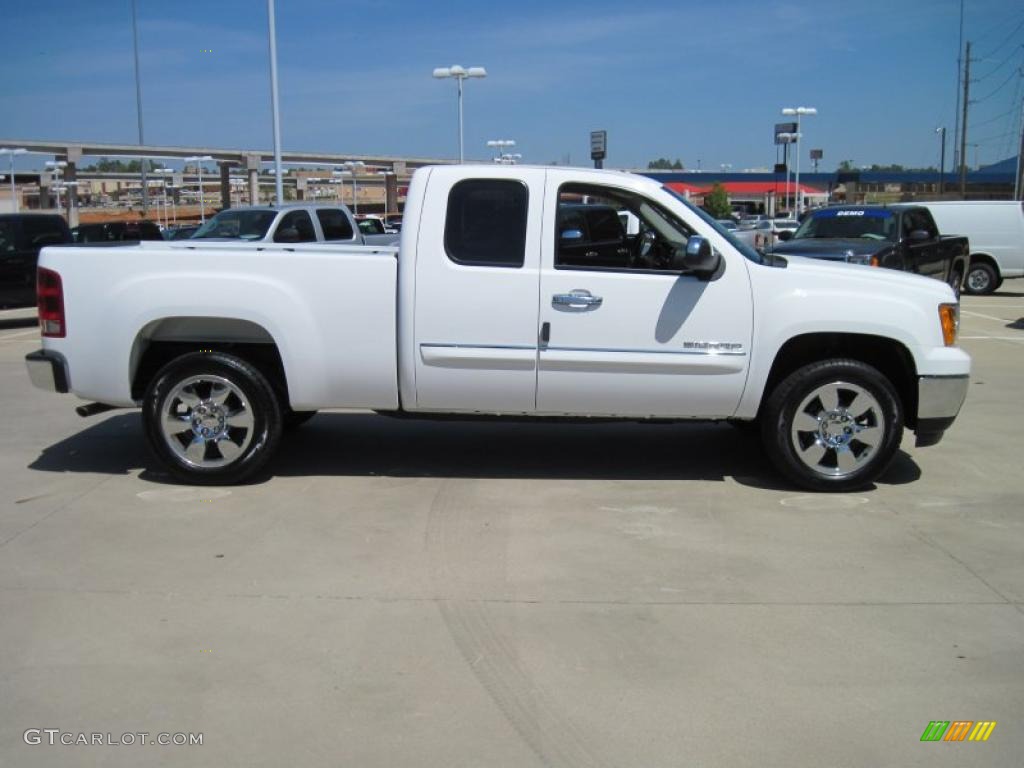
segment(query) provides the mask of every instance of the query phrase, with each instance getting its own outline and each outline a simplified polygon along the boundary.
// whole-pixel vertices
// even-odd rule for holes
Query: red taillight
[[[54,271],[40,267],[37,271],[37,293],[38,313],[42,337],[63,338],[66,334],[66,330],[62,284],[60,275]]]

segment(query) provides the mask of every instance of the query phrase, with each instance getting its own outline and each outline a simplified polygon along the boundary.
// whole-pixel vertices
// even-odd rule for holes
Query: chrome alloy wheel
[[[884,412],[877,399],[861,386],[846,382],[832,382],[817,387],[801,403],[794,414],[791,431],[792,445],[798,458],[815,473],[830,478],[840,478],[848,476],[870,461],[882,444],[885,436]]]
[[[967,283],[971,290],[977,293],[982,293],[989,289],[991,281],[990,275],[986,270],[979,268],[973,268],[968,271]]]
[[[228,465],[244,453],[253,439],[254,429],[254,417],[247,397],[241,389],[226,378],[213,375],[201,375],[187,378],[180,382],[164,400],[161,409],[161,430],[166,444],[181,461],[194,468],[213,468]]]

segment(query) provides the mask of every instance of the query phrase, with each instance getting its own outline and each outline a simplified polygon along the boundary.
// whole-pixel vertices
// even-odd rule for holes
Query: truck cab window
[[[456,183],[449,193],[444,237],[445,249],[450,259],[456,263],[475,266],[508,267],[521,268],[525,261],[525,253],[528,199],[528,188],[520,181],[489,179],[471,179]]]
[[[345,213],[338,209],[321,208],[316,211],[324,236],[325,241],[342,240],[351,240],[354,235],[352,227]]]
[[[288,213],[282,218],[275,235],[275,242],[315,242],[317,238],[311,219],[307,211],[303,210],[297,210]],[[290,230],[297,232],[297,239],[285,238],[279,239],[286,231],[290,236]]]
[[[589,185],[569,184],[560,188],[558,201],[555,267],[562,269],[611,269],[679,272],[671,265],[675,250],[684,247],[692,231],[662,207],[640,195],[624,190]]]

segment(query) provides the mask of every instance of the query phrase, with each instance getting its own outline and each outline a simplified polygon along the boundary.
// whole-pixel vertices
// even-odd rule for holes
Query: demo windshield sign
[[[884,208],[831,208],[818,211],[806,219],[794,235],[793,240],[816,238],[839,239],[895,240],[896,236],[896,219],[892,211]]]

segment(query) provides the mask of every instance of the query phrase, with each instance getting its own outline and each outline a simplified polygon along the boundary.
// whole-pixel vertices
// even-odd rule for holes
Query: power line
[[[1019,55],[1024,49],[1024,44],[1021,44],[1016,50],[1012,50],[998,65],[985,74],[977,78],[978,83],[979,82],[983,81],[997,72],[1016,55]]]
[[[986,59],[999,50],[1007,43],[1011,41],[1016,33],[1024,27],[1024,19],[1022,19],[1010,34],[997,46],[986,53],[980,58]]]
[[[996,88],[988,94],[973,100],[973,103],[980,103],[990,98],[1000,91],[1004,87],[1015,77],[1019,77],[1024,73],[1024,69],[1018,67],[1015,71],[1011,72],[1009,76]]]
[[[1005,112],[983,121],[974,123],[971,127],[976,128],[988,125],[1001,119],[1007,115],[1014,114],[1018,111],[1016,105]]]
[[[984,40],[996,32],[1004,29],[1022,12],[1018,11],[1010,14],[1010,16],[1004,20],[991,27],[982,35],[975,37],[975,41],[979,42]]]

